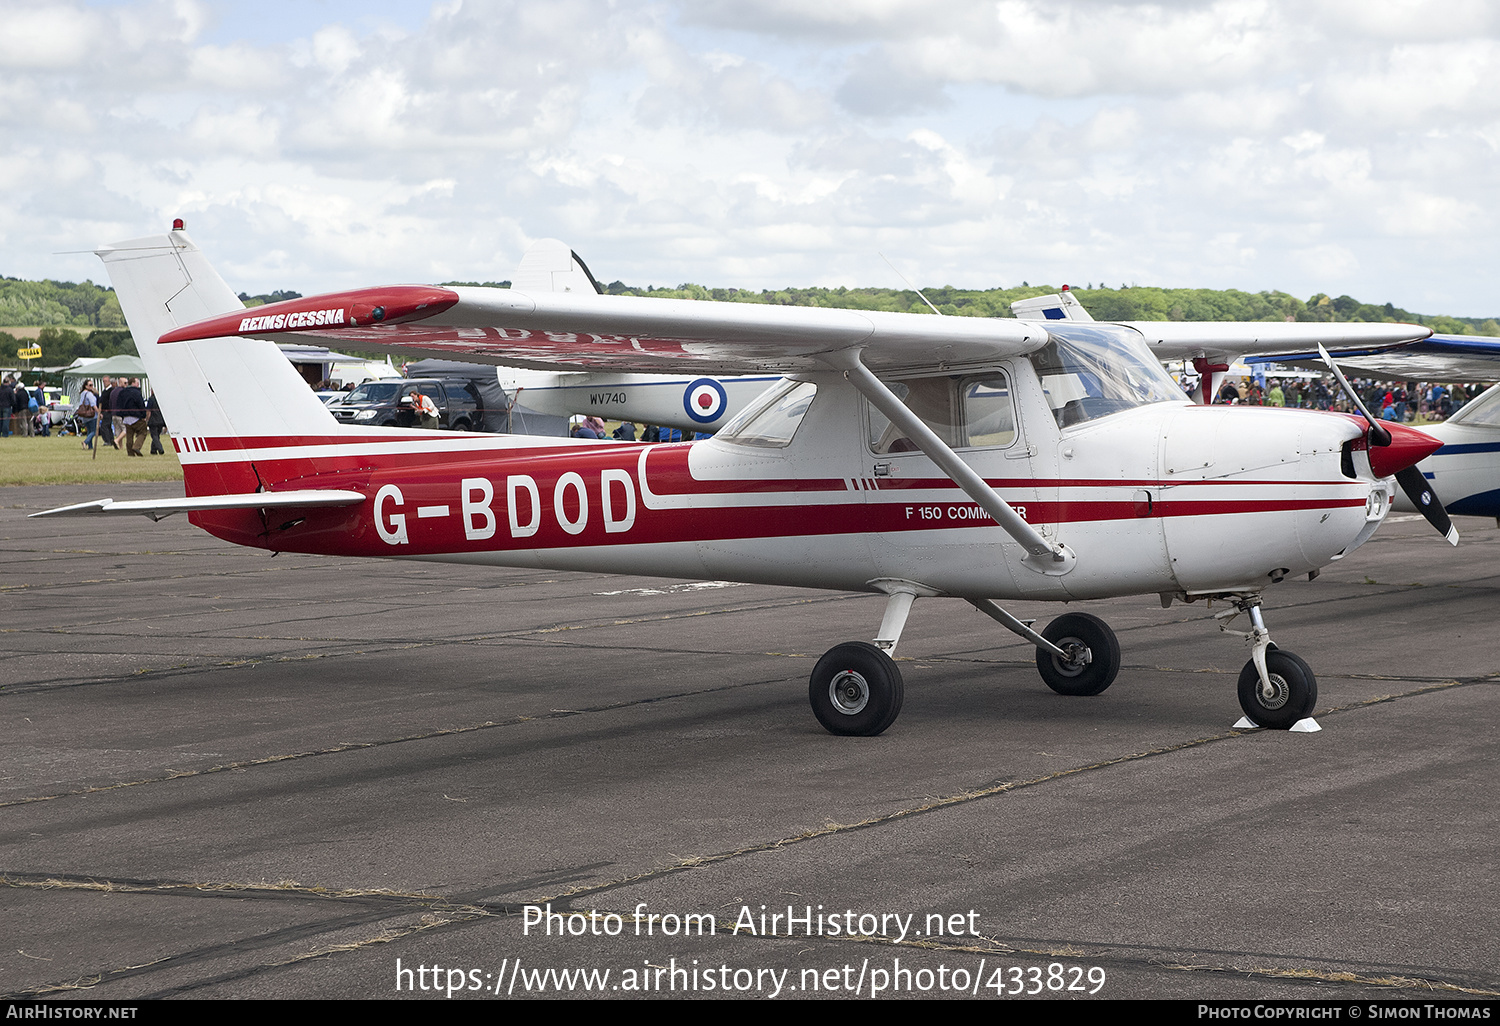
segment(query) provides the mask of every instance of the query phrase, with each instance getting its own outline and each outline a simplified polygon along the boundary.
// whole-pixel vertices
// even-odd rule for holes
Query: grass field
[[[95,482],[172,481],[182,480],[182,472],[169,440],[162,436],[168,454],[136,458],[128,457],[124,451],[101,444],[96,458],[82,448],[80,439],[74,436],[60,437],[55,434],[50,437],[18,437],[0,438],[0,485],[74,484]],[[149,453],[149,436],[142,450]]]

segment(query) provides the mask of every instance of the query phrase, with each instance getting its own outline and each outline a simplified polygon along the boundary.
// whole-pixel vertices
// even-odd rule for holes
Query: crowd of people
[[[50,433],[50,425],[46,416],[46,399],[43,387],[39,382],[33,387],[27,388],[18,376],[8,375],[0,383],[0,437],[46,435]]]
[[[1387,382],[1371,379],[1353,379],[1350,383],[1370,410],[1383,419],[1401,422],[1414,420],[1433,421],[1446,420],[1489,386],[1482,384],[1459,384],[1420,382]],[[1239,385],[1225,381],[1214,401],[1221,403],[1356,412],[1330,374],[1317,378],[1268,378],[1263,386],[1254,379]]]
[[[594,439],[613,438],[620,441],[633,442],[639,440],[650,444],[672,442],[713,437],[711,432],[685,432],[678,428],[647,425],[642,432],[633,422],[623,421],[610,433],[604,421],[600,417],[590,416],[577,419],[570,424],[569,433],[571,437]]]
[[[139,378],[111,378],[105,377],[96,391],[92,381],[86,380],[79,385],[77,398],[61,423],[65,433],[77,433],[85,450],[91,450],[101,442],[125,451],[128,457],[142,457],[148,432],[151,440],[150,455],[164,455],[166,451],[161,437],[166,425],[155,395],[145,398]],[[11,376],[0,382],[0,410],[10,411],[3,421],[5,436],[47,437],[52,433],[53,417],[43,385],[25,386],[17,377]]]

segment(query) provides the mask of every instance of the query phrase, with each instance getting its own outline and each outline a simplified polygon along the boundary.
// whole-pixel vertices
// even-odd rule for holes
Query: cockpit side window
[[[1458,423],[1479,427],[1500,427],[1500,385],[1496,385],[1471,401],[1449,419],[1449,423]]]
[[[887,383],[893,392],[940,438],[952,448],[1003,447],[1013,444],[1017,437],[1015,416],[1009,380],[1003,372],[995,371],[979,376],[951,376],[909,379]],[[869,447],[877,455],[920,451],[917,444],[873,406],[866,403],[869,421]]]
[[[716,439],[733,444],[763,448],[783,448],[789,445],[816,395],[817,387],[814,383],[788,380],[774,387],[717,433]]]
[[[1017,437],[1016,419],[1009,382],[1005,374],[997,373],[992,375],[966,381],[964,385],[963,403],[966,445],[972,447],[1006,447],[1014,443]]]

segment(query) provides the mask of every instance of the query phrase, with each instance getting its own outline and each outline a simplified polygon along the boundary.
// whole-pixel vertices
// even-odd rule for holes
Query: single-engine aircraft
[[[1423,433],[1394,423],[1381,432],[1353,415],[1190,404],[1159,365],[1162,346],[1213,354],[1292,344],[1387,344],[1427,336],[1427,328],[1395,324],[1176,324],[1139,327],[1060,320],[979,319],[485,288],[403,285],[348,291],[245,309],[177,223],[171,233],[108,245],[100,251],[163,409],[184,471],[186,498],[89,502],[33,515],[186,514],[215,537],[269,550],[736,581],[879,593],[888,597],[875,640],[838,643],[817,661],[808,688],[814,716],[834,735],[879,735],[898,718],[905,688],[893,654],[916,598],[962,598],[1035,646],[1043,682],[1064,695],[1096,695],[1111,686],[1122,663],[1117,637],[1098,616],[1068,611],[1039,632],[1001,607],[1004,600],[1070,601],[1140,594],[1182,601],[1222,599],[1221,629],[1243,614],[1250,657],[1239,676],[1238,699],[1251,725],[1315,730],[1316,677],[1305,661],[1273,644],[1261,614],[1262,592],[1292,574],[1314,575],[1367,540],[1388,513],[1394,491],[1390,478],[1438,447]],[[302,334],[345,348],[544,368],[703,375],[773,373],[784,377],[708,441],[651,446],[524,436],[471,435],[337,424],[272,343]]]

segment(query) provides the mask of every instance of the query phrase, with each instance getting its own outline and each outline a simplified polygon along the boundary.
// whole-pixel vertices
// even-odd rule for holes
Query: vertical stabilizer
[[[1014,316],[1020,319],[1027,319],[1093,321],[1092,317],[1065,284],[1061,293],[1035,297],[1014,301],[1011,305]]]
[[[212,452],[232,438],[325,435],[337,432],[336,422],[274,343],[240,338],[224,338],[160,345],[156,341],[167,330],[244,307],[183,231],[176,232],[117,243],[96,251],[105,264],[145,368],[179,450]]]
[[[530,245],[517,267],[512,282],[512,288],[521,292],[554,292],[599,293],[603,291],[582,260],[567,244],[555,239],[538,239]]]

